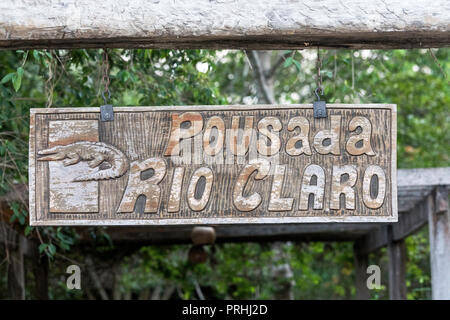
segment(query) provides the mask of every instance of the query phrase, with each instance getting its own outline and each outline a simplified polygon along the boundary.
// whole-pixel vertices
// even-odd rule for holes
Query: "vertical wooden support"
[[[32,260],[33,262],[33,271],[35,279],[35,286],[34,295],[35,299],[42,300],[49,300],[48,289],[48,275],[49,265],[47,256],[41,257],[37,246],[33,246]]]
[[[448,210],[448,190],[444,187],[438,187],[433,194],[426,199],[427,203],[426,207],[428,212],[430,245],[431,273],[432,281],[432,300],[445,300],[450,299],[450,210]]]
[[[10,299],[15,300],[25,300],[25,281],[24,258],[24,248],[26,239],[22,239],[22,237],[16,237],[17,239],[16,245],[9,248],[10,259],[10,263],[8,267],[8,287],[9,295]]]
[[[368,276],[367,272],[368,264],[368,254],[364,253],[360,250],[357,242],[356,241],[353,249],[354,251],[355,275],[356,300],[370,300],[370,291],[367,285],[367,280]]]
[[[406,299],[406,247],[404,239],[397,241],[392,241],[392,230],[389,226],[389,237],[390,241],[388,245],[389,269],[389,296],[391,300],[402,300]]]

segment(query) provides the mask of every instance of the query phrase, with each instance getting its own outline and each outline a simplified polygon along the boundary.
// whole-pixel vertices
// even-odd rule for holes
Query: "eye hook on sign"
[[[320,101],[320,97],[318,92],[319,90],[321,91],[320,94],[321,95],[325,94],[324,93],[324,92],[323,88],[318,88],[320,87],[316,88],[314,92],[317,98],[317,101]]]
[[[102,92],[102,97],[104,101],[104,105],[100,106],[100,117],[101,121],[113,121],[114,117],[113,106],[110,104],[108,104],[108,101],[111,97],[111,93],[109,89],[110,80],[109,75],[109,67],[108,54],[105,47],[103,50],[103,57],[102,70],[103,74],[102,81],[105,86]],[[105,93],[108,95],[106,99]]]

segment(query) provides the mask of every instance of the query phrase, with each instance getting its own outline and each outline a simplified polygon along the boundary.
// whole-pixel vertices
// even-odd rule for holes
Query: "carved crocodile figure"
[[[65,145],[52,147],[38,152],[38,155],[43,156],[36,160],[45,161],[51,161],[64,160],[62,165],[66,166],[73,165],[81,161],[88,161],[88,167],[93,168],[98,167],[101,163],[106,162],[110,164],[110,168],[96,172],[77,177],[72,181],[85,181],[110,179],[119,177],[126,173],[129,167],[129,161],[123,152],[113,146],[100,142],[94,142],[82,141]]]

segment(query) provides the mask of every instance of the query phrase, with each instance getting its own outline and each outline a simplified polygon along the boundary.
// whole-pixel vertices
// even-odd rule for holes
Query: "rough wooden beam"
[[[390,240],[389,241],[388,231],[390,227],[393,231],[391,236],[393,241],[399,241],[403,239],[417,231],[427,223],[428,219],[428,214],[426,202],[428,198],[423,199],[425,200],[419,202],[409,213],[400,213],[398,222],[391,225],[381,225],[374,230],[369,232],[357,242],[358,250],[363,254],[368,254],[388,245]]]
[[[369,265],[368,262],[368,254],[360,251],[361,246],[356,243],[355,242],[354,249],[355,275],[356,300],[370,300],[370,293],[369,289],[367,285],[367,277],[368,279],[367,269]]]
[[[388,245],[389,241],[388,234],[388,229],[392,228],[392,241],[399,241],[416,232],[426,224],[429,222],[429,207],[431,202],[436,208],[436,212],[446,212],[448,209],[447,199],[448,193],[448,188],[445,186],[437,186],[427,195],[415,204],[413,208],[408,212],[403,212],[399,213],[399,218],[397,223],[381,225],[374,230],[369,232],[357,242],[360,252],[365,253],[373,252]]]
[[[279,49],[307,48],[313,46],[340,48],[401,48],[444,47],[450,45],[450,3],[445,0],[430,1],[426,0],[399,0],[395,1],[377,0],[370,1],[360,0],[339,1],[335,0],[295,0],[291,1],[275,0],[250,1],[246,0],[224,1],[212,0],[182,0],[162,1],[128,0],[95,1],[83,0],[20,0],[0,2],[0,49],[60,48],[88,48],[111,47],[133,48],[146,47],[150,48]]]
[[[48,284],[49,286],[49,262],[47,256],[41,256],[41,255],[36,244],[35,248],[34,253],[32,257],[32,270],[33,270],[35,286],[34,287],[34,295],[35,299],[42,300],[49,300]]]
[[[413,190],[419,187],[442,186],[450,186],[450,167],[443,167],[439,168],[429,168],[407,169],[401,169],[397,171],[398,177],[398,187],[402,189],[403,192],[408,192],[408,190]]]
[[[17,245],[17,233],[12,227],[5,223],[0,221],[0,243],[4,244],[5,245],[9,248],[11,249],[15,249]]]
[[[446,300],[450,299],[450,210],[448,210],[448,205],[443,204],[444,198],[448,203],[448,190],[443,188],[438,188],[434,193],[434,198],[429,197],[427,202],[429,221],[430,253],[431,265],[432,291],[432,298],[436,300]]]
[[[399,241],[394,241],[390,242],[388,246],[389,266],[389,296],[391,300],[406,300],[406,246],[404,240]]]
[[[369,232],[360,239],[355,242],[355,246],[357,246],[360,253],[363,254],[368,254],[386,246],[389,242],[388,237],[388,225],[383,225],[370,232]]]
[[[428,222],[428,213],[426,209],[426,205],[427,197],[425,199],[419,202],[411,211],[407,213],[403,213],[399,214],[399,222],[392,225],[392,232],[393,240],[397,241],[403,239],[419,230],[421,228]]]
[[[353,241],[365,235],[381,224],[369,223],[336,223],[334,224],[322,224],[262,225],[221,225],[215,226],[216,234],[218,243],[231,242],[253,242],[284,241],[288,240],[299,241]],[[170,227],[108,227],[106,231],[110,236],[115,245],[129,245],[135,243],[140,245],[161,244],[191,243],[191,233],[192,227],[182,227],[172,226]],[[84,228],[77,228],[81,234],[81,242],[90,241],[90,237],[87,233],[83,232]]]
[[[16,250],[20,243],[22,247],[21,249],[23,254],[28,257],[32,257],[34,253],[34,250],[36,246],[33,241],[20,234],[12,228],[12,227],[5,223],[0,221],[0,243],[5,244],[8,248],[12,250]]]
[[[8,288],[9,298],[13,300],[25,300],[25,278],[24,255],[24,250],[23,250],[26,245],[25,238],[19,239],[18,244],[13,248],[9,247],[9,260],[7,280],[7,284]]]

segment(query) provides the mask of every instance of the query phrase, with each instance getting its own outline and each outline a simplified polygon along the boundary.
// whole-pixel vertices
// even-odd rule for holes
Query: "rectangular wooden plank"
[[[114,121],[100,122],[99,108],[31,109],[29,170],[30,180],[30,225],[164,225],[292,223],[333,222],[397,222],[396,141],[396,106],[387,104],[358,105],[328,104],[328,118],[314,119],[312,105],[197,106],[151,107],[114,107]],[[72,197],[71,204],[51,196],[69,192]],[[59,171],[58,184],[50,183],[56,167]],[[94,194],[97,203],[86,205],[83,201],[91,200]],[[89,186],[93,183],[99,187],[94,191]]]

